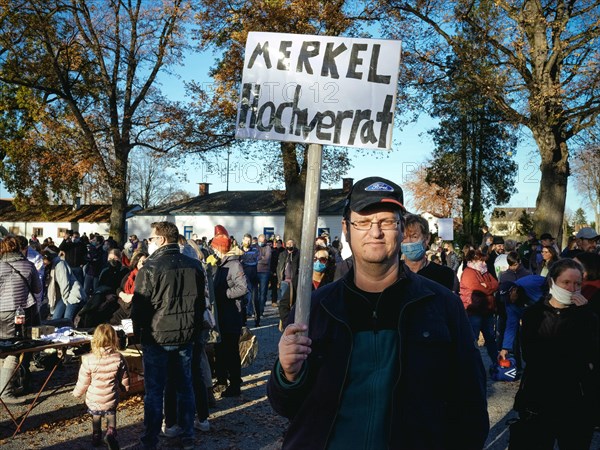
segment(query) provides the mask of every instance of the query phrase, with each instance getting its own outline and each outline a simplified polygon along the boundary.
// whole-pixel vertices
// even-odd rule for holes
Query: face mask
[[[313,270],[320,273],[324,272],[326,268],[326,264],[318,260],[313,263]]]
[[[258,246],[260,247],[264,247],[265,245],[265,243],[263,242],[258,242]]]
[[[409,261],[420,261],[425,254],[425,249],[421,241],[417,242],[411,243],[401,243],[401,251]]]
[[[157,244],[153,243],[155,242],[150,242],[148,245],[148,251],[149,255],[152,255],[158,248]]]
[[[109,249],[109,245],[105,243],[102,247],[104,251],[108,251]]]
[[[179,244],[180,253],[183,253],[185,246],[181,244]]]
[[[76,243],[78,243],[80,240],[80,238],[73,238],[73,242]]]
[[[551,286],[549,292],[553,298],[557,300],[561,304],[568,305],[572,304],[571,296],[576,293],[581,293],[578,291],[572,292],[557,285],[555,283],[552,279],[551,282]]]
[[[294,249],[294,247],[286,247],[287,251],[291,253]]]
[[[467,266],[482,273],[482,274],[487,273],[487,266],[486,262],[482,261],[468,261]]]
[[[114,268],[120,268],[121,266],[121,261],[112,259],[108,261],[109,265]]]

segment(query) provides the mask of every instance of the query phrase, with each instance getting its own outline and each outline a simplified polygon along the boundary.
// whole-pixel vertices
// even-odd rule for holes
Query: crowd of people
[[[98,234],[87,235],[69,231],[58,246],[49,238],[6,236],[0,243],[0,340],[16,336],[15,316],[22,310],[26,327],[47,321],[95,330],[91,354],[84,358],[74,395],[84,396],[93,420],[93,444],[101,442],[100,420],[107,417],[105,441],[110,448],[118,448],[115,414],[119,388],[127,388],[126,363],[118,356],[112,327],[129,318],[142,345],[146,391],[143,448],[156,448],[159,435],[180,437],[185,449],[193,446],[194,430],[209,431],[209,408],[215,404],[215,396],[238,397],[241,393],[240,335],[250,319],[259,328],[268,302],[279,311],[281,337],[278,359],[268,384],[269,399],[276,411],[291,419],[283,448],[353,448],[358,441],[361,448],[481,448],[488,431],[485,390],[486,370],[473,342],[482,338],[492,366],[513,364],[520,386],[514,405],[521,419],[511,426],[511,449],[552,448],[556,439],[560,448],[587,449],[600,417],[600,272],[599,235],[589,226],[578,231],[561,251],[550,234],[529,234],[523,243],[493,235],[483,226],[481,245],[466,245],[459,252],[452,243],[432,238],[427,220],[404,210],[402,188],[388,180],[372,176],[355,184],[347,199],[342,225],[352,256],[343,260],[341,239],[324,234],[315,238],[312,271],[313,296],[309,324],[293,323],[301,254],[294,239],[246,233],[239,242],[221,225],[215,225],[213,238],[186,239],[171,222],[154,222],[145,240],[132,234],[123,246]],[[0,361],[0,396],[5,403],[21,402],[9,379],[18,363],[13,356]]]

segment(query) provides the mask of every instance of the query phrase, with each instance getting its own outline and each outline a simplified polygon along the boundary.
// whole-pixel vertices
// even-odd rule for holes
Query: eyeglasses
[[[328,258],[326,257],[318,257],[320,258],[315,257],[313,260],[314,262],[318,261],[322,263],[326,263],[328,262]]]
[[[361,220],[350,222],[350,223],[356,230],[365,231],[372,229],[373,224],[377,224],[380,230],[394,230],[398,228],[399,220],[389,218],[391,219],[383,219],[379,221],[375,221]]]

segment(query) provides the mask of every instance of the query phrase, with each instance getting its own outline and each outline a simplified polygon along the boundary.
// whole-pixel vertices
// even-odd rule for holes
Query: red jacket
[[[460,283],[460,296],[464,307],[468,310],[472,302],[472,295],[475,290],[483,293],[488,297],[489,306],[493,308],[495,305],[494,293],[498,288],[498,281],[488,272],[483,274],[472,268],[467,266],[463,272]]]

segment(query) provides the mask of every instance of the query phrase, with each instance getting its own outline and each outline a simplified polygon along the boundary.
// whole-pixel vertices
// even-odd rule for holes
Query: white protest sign
[[[438,221],[438,235],[442,240],[447,241],[453,241],[454,239],[453,222],[453,218],[439,218]]]
[[[259,139],[379,149],[391,148],[398,73],[401,53],[401,41],[259,32],[250,32],[247,39],[235,138]]]

